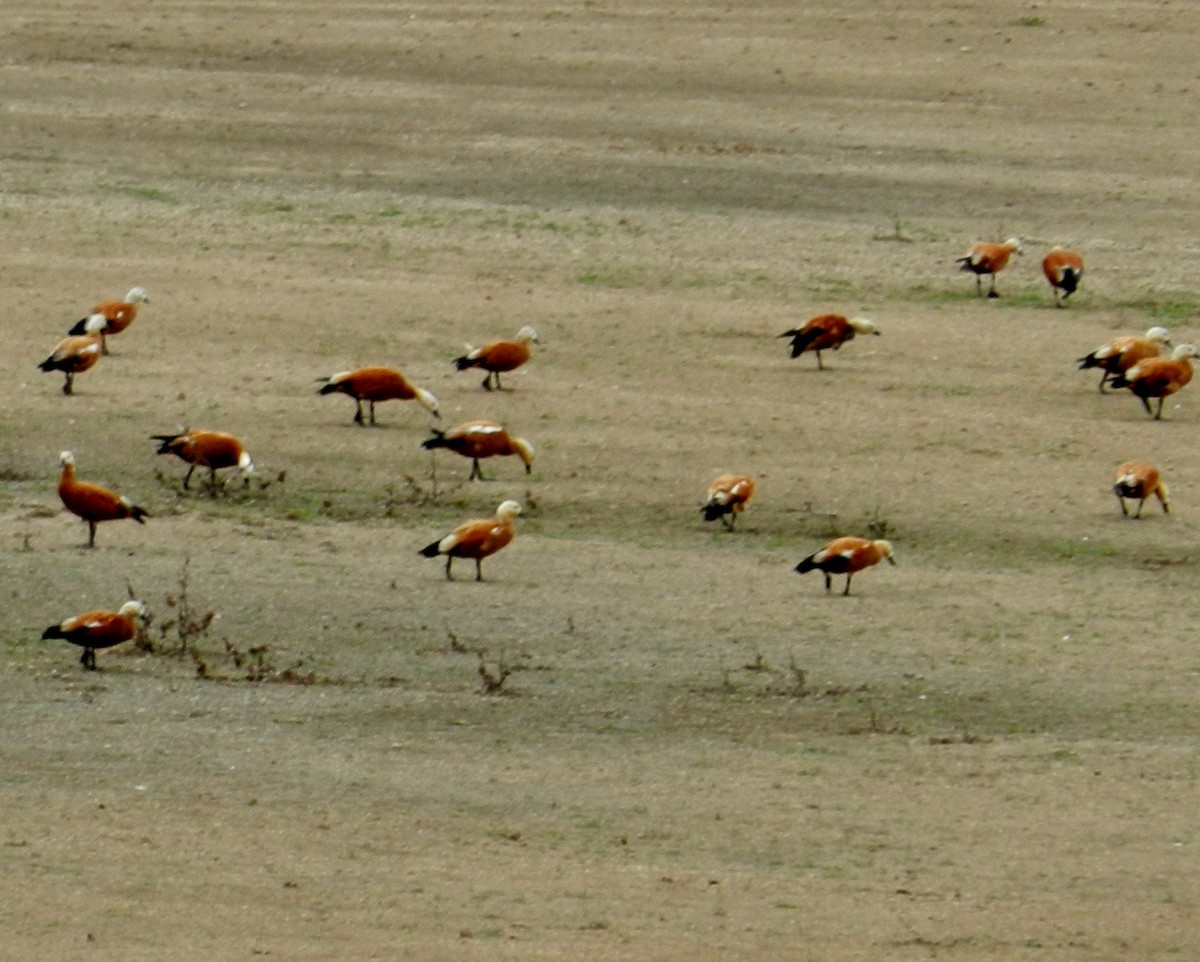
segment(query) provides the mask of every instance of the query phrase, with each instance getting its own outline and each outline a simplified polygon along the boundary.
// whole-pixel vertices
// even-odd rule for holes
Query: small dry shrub
[[[156,624],[151,613],[139,625],[134,640],[135,647],[144,653],[191,658],[197,678],[209,680],[264,682],[308,685],[317,683],[315,672],[301,672],[302,660],[281,670],[273,662],[269,645],[265,644],[242,648],[226,637],[221,636],[219,649],[206,643],[218,615],[215,609],[206,610],[195,605],[192,596],[191,559],[185,555],[175,591],[167,595],[163,603],[174,614]],[[226,658],[233,671],[214,667],[214,659]],[[126,587],[131,599],[139,596],[128,581]],[[157,638],[150,631],[153,624]]]
[[[504,649],[501,648],[494,665],[489,665],[486,658],[486,650],[481,648],[477,651],[478,659],[478,673],[482,681],[481,693],[488,695],[512,694],[503,688],[508,678],[516,672],[526,670],[528,665],[526,660],[511,662],[506,659]]]
[[[190,569],[190,555],[185,555],[177,585],[177,592],[166,596],[165,605],[176,612],[175,617],[163,621],[159,626],[159,637],[164,646],[168,635],[173,631],[176,639],[175,653],[181,655],[187,654],[199,640],[207,635],[217,617],[216,610],[200,611],[194,607],[190,595],[191,576]]]

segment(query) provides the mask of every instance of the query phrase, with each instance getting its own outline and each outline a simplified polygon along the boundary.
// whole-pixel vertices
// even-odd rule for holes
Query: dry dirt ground
[[[1056,960],[1194,959],[1200,956],[1197,713],[1200,387],[1184,389],[1155,424],[1131,396],[1102,396],[1073,360],[1115,335],[1165,323],[1182,342],[1195,331],[1200,7],[1180,2],[663,3],[658,0],[456,3],[8,1],[0,12],[0,201],[6,346],[0,357],[0,722],[0,957],[7,959]],[[356,428],[348,399],[316,397],[317,377],[367,363],[396,365],[440,397],[445,421],[500,419],[539,447],[532,476],[503,460],[470,485],[465,461],[421,451],[430,418],[414,404],[381,405],[379,427]],[[218,498],[178,490],[182,466],[154,456],[149,436],[184,424],[230,430],[244,437],[260,470],[253,487]],[[34,366],[88,306],[139,284],[152,301],[70,398]],[[526,505],[516,542],[485,565],[486,582],[448,581],[417,549],[510,496]],[[151,609],[145,644],[101,652],[96,674],[40,631],[70,613],[119,605],[132,590]],[[148,525],[103,525],[93,552],[53,490],[60,450],[74,450],[81,476],[116,487],[154,514]],[[889,536],[900,563],[863,572],[846,599],[791,568],[833,533]],[[528,323],[545,342],[500,395],[450,367],[462,344],[510,334]],[[790,360],[778,332],[827,309],[872,317],[883,331],[826,358]],[[1157,461],[1172,486],[1174,513],[1124,521],[1109,490],[1114,465],[1133,456]],[[709,478],[725,470],[757,475],[759,495],[733,535],[703,524],[697,511]],[[1027,247],[985,301],[952,261],[970,242],[1015,234]],[[1069,310],[1055,310],[1037,265],[1054,242],[1081,249],[1089,271]]]

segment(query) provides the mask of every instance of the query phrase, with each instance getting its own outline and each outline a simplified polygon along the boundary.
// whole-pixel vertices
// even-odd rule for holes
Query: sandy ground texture
[[[5,349],[0,355],[0,725],[0,958],[47,960],[900,960],[1150,960],[1199,956],[1196,519],[1200,513],[1200,388],[1182,389],[1155,423],[1129,394],[1102,394],[1074,360],[1115,336],[1164,324],[1177,344],[1194,338],[1200,8],[1178,2],[714,4],[701,2],[161,3],[10,0],[0,12],[0,187]],[[420,447],[434,420],[413,401],[380,404],[375,428],[355,426],[348,398],[317,396],[318,378],[369,363],[395,366],[439,398],[443,427],[478,417],[500,421],[538,448],[530,475],[512,457],[485,463],[486,481],[467,483],[468,461]],[[36,365],[91,305],[140,284],[151,300],[68,398]],[[186,425],[234,432],[245,440],[258,470],[212,497],[148,439]],[[512,545],[452,583],[418,549],[509,497],[525,507]],[[150,610],[141,642],[99,652],[96,673],[44,627],[133,595]],[[101,525],[95,550],[54,493],[60,451],[73,450],[81,477],[119,490],[153,517]],[[899,561],[860,573],[848,598],[791,569],[832,535],[887,536]],[[532,360],[489,394],[451,359],[529,324],[541,335]],[[874,319],[882,334],[792,361],[779,333],[827,310]],[[1109,487],[1117,463],[1152,460],[1171,486],[1172,510],[1123,519]],[[758,496],[730,534],[698,514],[709,479],[727,470],[755,476]],[[953,263],[973,241],[1023,238],[991,301]],[[1082,251],[1088,271],[1069,309],[1056,310],[1038,264],[1054,243]]]

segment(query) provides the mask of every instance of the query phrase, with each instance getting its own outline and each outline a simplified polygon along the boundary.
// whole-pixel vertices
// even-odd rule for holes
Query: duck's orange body
[[[331,376],[319,391],[320,395],[343,393],[353,398],[356,403],[355,422],[361,425],[365,424],[362,404],[365,400],[369,405],[369,423],[375,425],[375,403],[393,400],[416,400],[435,417],[440,417],[437,399],[429,392],[411,384],[402,373],[391,368],[380,366],[369,366]]]
[[[1177,392],[1189,383],[1193,375],[1191,359],[1199,354],[1195,347],[1189,344],[1183,344],[1176,347],[1170,358],[1155,357],[1140,361],[1110,382],[1113,388],[1128,387],[1133,394],[1140,398],[1147,412],[1160,421],[1165,398]],[[1157,409],[1151,407],[1150,399],[1158,399]]]
[[[101,340],[101,351],[108,355],[107,336],[120,333],[130,326],[137,316],[139,303],[149,303],[149,299],[144,288],[136,287],[129,291],[124,300],[108,300],[96,305],[89,314],[76,323],[69,332],[74,335],[88,334],[93,333],[98,334]]]
[[[511,542],[515,534],[515,528],[512,521],[522,510],[516,501],[507,500],[501,504],[493,518],[468,521],[459,525],[448,535],[426,546],[420,553],[426,557],[446,556],[445,574],[448,580],[453,580],[451,568],[455,557],[475,559],[476,564],[476,581],[482,581],[481,564],[482,560],[500,550]]]
[[[819,369],[824,370],[821,354],[822,350],[837,350],[845,343],[853,339],[859,334],[869,334],[880,335],[874,323],[863,318],[850,318],[837,314],[823,314],[812,318],[802,326],[783,332],[778,338],[792,337],[791,357],[794,358],[805,352],[815,351]]]
[[[38,367],[44,372],[59,371],[65,374],[65,381],[62,389],[64,394],[71,395],[73,391],[73,381],[76,374],[86,371],[96,364],[102,353],[101,338],[94,334],[69,336],[59,341],[51,353]]]
[[[755,479],[751,477],[731,474],[717,476],[709,485],[706,504],[700,509],[706,521],[710,521],[720,518],[727,530],[732,530],[738,514],[744,510],[754,495]]]
[[[1123,374],[1140,361],[1160,356],[1160,345],[1171,346],[1168,329],[1157,326],[1149,329],[1144,335],[1136,336],[1129,335],[1119,337],[1078,360],[1079,369],[1099,368],[1103,373],[1098,389],[1104,394],[1106,384],[1119,375]]]
[[[502,390],[499,374],[514,370],[527,362],[532,354],[531,345],[540,342],[536,331],[531,327],[523,327],[514,340],[503,340],[490,343],[478,348],[468,348],[467,352],[453,362],[459,371],[475,367],[481,368],[488,372],[481,385],[487,390],[493,390],[492,382],[494,378],[495,389]]]
[[[892,564],[896,564],[890,542],[882,540],[872,540],[850,536],[835,539],[818,551],[803,560],[794,569],[802,574],[812,570],[821,570],[824,576],[826,591],[831,591],[833,574],[846,574],[846,582],[843,595],[848,595],[853,574],[886,559]]]
[[[128,601],[117,612],[100,610],[89,611],[69,618],[59,624],[48,627],[42,634],[42,639],[63,639],[84,649],[80,663],[89,670],[96,670],[95,651],[111,647],[136,637],[137,619],[145,614],[145,608],[140,601]]]
[[[1084,272],[1083,260],[1077,252],[1056,246],[1044,256],[1042,263],[1043,272],[1054,293],[1056,307],[1067,307],[1067,300],[1077,289]]]
[[[74,456],[69,452],[63,452],[59,459],[62,469],[57,490],[64,506],[87,523],[89,531],[88,548],[94,547],[97,523],[130,518],[144,525],[144,518],[149,517],[149,513],[112,491],[98,485],[77,480],[75,473]]]
[[[1128,516],[1128,511],[1125,503],[1126,499],[1139,501],[1133,518],[1139,518],[1145,502],[1153,493],[1160,502],[1164,513],[1169,513],[1168,490],[1158,469],[1148,463],[1140,461],[1129,461],[1119,466],[1116,471],[1116,477],[1113,489],[1124,515]]]
[[[445,431],[434,429],[434,436],[423,442],[422,446],[427,449],[446,448],[465,457],[471,458],[473,462],[469,480],[482,479],[479,462],[483,459],[516,455],[524,462],[527,474],[531,472],[534,448],[527,440],[510,436],[506,429],[500,425],[486,420],[472,420]]]
[[[981,277],[986,274],[990,276],[990,286],[987,296],[992,299],[999,296],[995,288],[996,279],[995,275],[1006,267],[1012,254],[1023,252],[1020,240],[1016,238],[1011,238],[1002,243],[980,242],[972,245],[964,255],[956,259],[962,270],[976,274],[977,291],[982,294]]]
[[[196,467],[208,468],[210,472],[210,487],[213,492],[217,492],[217,470],[235,468],[243,477],[247,485],[253,470],[253,463],[242,442],[235,436],[227,433],[200,429],[189,429],[178,434],[151,436],[152,440],[160,442],[156,454],[173,454],[190,465],[183,479],[183,489],[188,489],[191,476]]]

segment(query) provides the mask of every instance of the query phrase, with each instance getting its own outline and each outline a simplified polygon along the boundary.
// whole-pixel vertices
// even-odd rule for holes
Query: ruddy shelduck
[[[240,439],[228,433],[198,429],[186,429],[180,433],[172,435],[152,435],[151,439],[160,442],[156,454],[173,454],[189,465],[181,484],[185,491],[189,488],[190,479],[196,467],[208,468],[210,472],[210,490],[214,495],[218,490],[217,471],[233,467],[243,479],[244,486],[248,486],[254,471],[252,460]]]
[[[726,530],[733,530],[737,515],[744,510],[754,495],[755,479],[751,477],[732,474],[723,474],[714,479],[708,487],[706,504],[700,509],[706,522],[720,519]]]
[[[75,458],[69,450],[60,454],[61,473],[58,485],[58,493],[65,507],[87,523],[89,534],[87,547],[94,548],[96,527],[99,522],[132,518],[141,525],[149,514],[144,509],[131,503],[123,497],[99,485],[77,480],[75,473]]]
[[[466,353],[454,360],[455,367],[460,371],[475,367],[481,368],[488,372],[481,385],[487,390],[493,390],[493,378],[495,390],[502,390],[499,374],[514,370],[527,362],[531,356],[531,344],[541,344],[534,327],[526,326],[521,328],[514,339],[493,342],[477,348],[467,345]]]
[[[1157,326],[1148,329],[1144,335],[1125,335],[1117,338],[1078,360],[1080,370],[1100,368],[1103,374],[1098,386],[1101,393],[1105,393],[1105,385],[1115,377],[1123,373],[1142,360],[1160,356],[1160,346],[1171,346],[1170,333],[1165,327]]]
[[[472,420],[445,431],[433,429],[434,436],[422,442],[422,447],[429,450],[445,448],[473,460],[469,480],[483,480],[479,462],[483,459],[515,455],[523,461],[527,475],[531,471],[535,450],[532,444],[521,438],[510,436],[506,429],[497,423],[484,420]]]
[[[838,350],[843,344],[859,335],[880,335],[879,331],[873,322],[864,318],[850,318],[837,314],[823,314],[812,318],[801,327],[788,330],[777,337],[792,337],[791,357],[795,358],[807,351],[815,351],[819,370],[824,370],[821,354],[822,350]]]
[[[1159,357],[1142,360],[1111,381],[1112,388],[1128,387],[1133,394],[1140,398],[1148,414],[1152,414],[1155,420],[1161,420],[1163,406],[1165,398],[1177,392],[1189,383],[1193,375],[1191,359],[1200,355],[1196,348],[1189,343],[1176,346],[1170,358]],[[1153,397],[1158,400],[1157,408],[1152,408],[1150,401]]]
[[[451,569],[454,557],[475,559],[476,569],[476,581],[482,581],[481,563],[483,559],[495,553],[510,543],[515,535],[513,520],[522,510],[520,504],[513,500],[506,500],[499,505],[493,518],[467,521],[457,526],[450,534],[430,544],[420,551],[421,555],[432,558],[444,555],[446,559],[445,573],[448,580],[454,580]]]
[[[101,354],[101,341],[99,335],[90,334],[77,336],[69,336],[59,341],[49,356],[37,366],[44,372],[60,371],[66,376],[62,390],[65,395],[73,394],[73,384],[75,375],[88,370],[95,365]]]
[[[101,352],[108,355],[107,336],[117,334],[125,330],[136,319],[139,303],[150,303],[147,293],[143,287],[134,287],[129,291],[124,300],[109,300],[96,305],[89,314],[75,324],[68,333],[73,335],[98,334],[101,340]]]
[[[1015,236],[1001,243],[982,242],[972,245],[964,255],[956,259],[962,270],[976,274],[977,291],[982,295],[983,291],[981,281],[982,275],[990,275],[990,287],[986,297],[993,298],[1000,297],[995,286],[997,273],[1004,269],[1013,253],[1022,254],[1023,250],[1021,241]]]
[[[891,564],[896,564],[891,543],[885,540],[872,540],[851,536],[836,538],[819,551],[802,560],[794,570],[802,574],[815,569],[821,570],[824,576],[826,592],[831,591],[833,574],[846,574],[846,582],[842,595],[848,595],[853,574],[886,559]]]
[[[1158,498],[1164,513],[1170,513],[1168,489],[1157,468],[1145,462],[1139,461],[1129,461],[1119,466],[1116,471],[1116,478],[1113,489],[1121,508],[1123,515],[1128,516],[1125,500],[1138,500],[1138,505],[1133,517],[1139,519],[1145,502],[1152,494]]]
[[[335,374],[326,379],[318,394],[343,393],[354,399],[356,404],[355,424],[365,425],[362,401],[369,402],[369,424],[376,425],[375,403],[393,400],[415,400],[435,418],[440,418],[438,401],[431,392],[411,384],[401,372],[387,367],[372,366]]]
[[[58,624],[48,627],[42,634],[42,639],[63,639],[84,649],[80,661],[84,668],[93,671],[97,670],[95,651],[112,647],[135,637],[139,620],[145,617],[146,609],[141,601],[131,600],[124,603],[118,611],[94,610],[69,618]]]
[[[1077,252],[1056,245],[1043,257],[1042,270],[1052,289],[1055,299],[1055,307],[1067,307],[1067,300],[1077,289],[1084,272],[1083,260]]]

